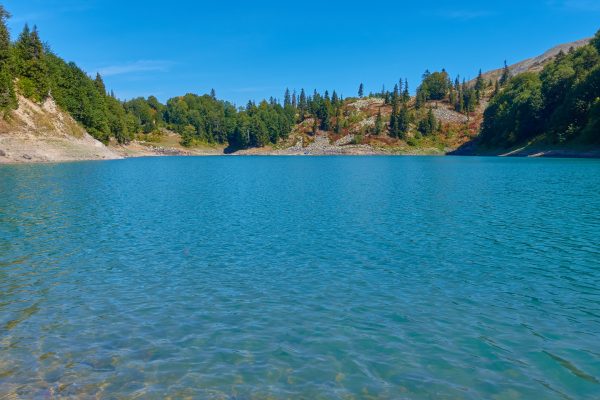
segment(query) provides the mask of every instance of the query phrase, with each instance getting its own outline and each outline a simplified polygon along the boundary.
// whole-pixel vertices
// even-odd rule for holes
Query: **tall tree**
[[[402,99],[404,103],[407,103],[409,100],[410,102],[410,97],[408,81],[409,80],[405,79],[403,95],[402,94]]]
[[[306,113],[308,104],[307,103],[307,98],[305,92],[306,91],[302,88],[300,93],[298,106],[300,115],[300,120],[303,121]]]
[[[397,138],[399,135],[397,119],[399,111],[399,88],[397,84],[396,84],[392,93],[391,104],[392,102],[392,110],[391,114],[390,119],[389,133],[390,137]]]
[[[381,109],[379,109],[375,122],[374,131],[376,135],[380,135],[383,131],[383,120],[381,112]]]
[[[100,74],[98,72],[96,75],[95,81],[95,85],[101,95],[106,95],[107,92],[106,89],[104,82]]]
[[[510,71],[506,61],[505,59],[502,74],[499,81],[500,85],[500,86],[504,86],[509,81],[510,77]]]
[[[17,59],[17,68],[19,80],[19,88],[24,95],[36,101],[42,101],[48,95],[49,91],[48,69],[45,60],[45,50],[36,27],[31,30],[26,24],[15,45],[15,51]]]
[[[10,67],[10,37],[6,22],[10,15],[1,4],[0,7],[0,110],[5,111],[16,108],[17,103],[14,91],[13,78]]]
[[[364,96],[364,87],[363,83],[360,83],[358,91],[358,95],[360,99],[361,98]]]
[[[480,68],[478,75],[477,80],[476,78],[475,88],[477,100],[479,102],[481,98],[483,90],[484,90],[485,86],[485,82],[483,78],[481,69]]]
[[[406,140],[410,127],[410,116],[407,104],[404,103],[396,119],[397,126],[398,132],[398,137],[402,139]]]

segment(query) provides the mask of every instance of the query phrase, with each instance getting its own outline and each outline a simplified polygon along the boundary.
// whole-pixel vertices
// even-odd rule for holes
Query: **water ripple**
[[[600,399],[600,162],[592,160],[533,160],[482,158],[405,158],[383,157],[345,158],[216,158],[146,159],[83,163],[0,167],[0,399],[56,398],[351,399]]]

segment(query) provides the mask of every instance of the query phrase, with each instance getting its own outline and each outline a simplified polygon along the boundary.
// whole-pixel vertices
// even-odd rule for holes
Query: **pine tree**
[[[308,107],[305,91],[306,90],[302,89],[299,98],[299,102],[298,106],[300,115],[300,120],[303,121],[305,117],[305,114],[307,110],[307,105]]]
[[[362,98],[364,94],[364,87],[363,83],[361,83],[358,90],[358,94],[359,98]]]
[[[379,109],[375,122],[375,133],[376,135],[380,135],[383,131],[383,121],[381,113],[381,109]]]
[[[217,99],[216,94],[216,92],[214,88],[212,88],[210,92],[210,97],[214,100],[216,100]]]
[[[337,107],[339,102],[339,98],[335,90],[334,89],[332,96],[332,105],[335,107]]]
[[[406,140],[410,127],[410,116],[408,108],[405,102],[402,107],[397,117],[397,121],[398,137],[402,139]]]
[[[98,72],[96,75],[95,82],[94,80],[95,85],[98,90],[99,93],[104,96],[107,93],[105,85],[101,76]]]
[[[338,134],[341,132],[341,126],[342,118],[341,107],[338,107],[336,111],[336,121],[334,129],[334,131],[337,135]]]
[[[408,81],[409,80],[405,79],[404,89],[402,97],[403,102],[406,103],[410,101],[410,97]]]
[[[483,91],[485,87],[485,82],[483,79],[482,72],[480,68],[479,72],[475,85],[476,97],[478,102],[480,101],[482,94]]]
[[[295,110],[297,107],[297,97],[296,90],[294,90],[292,96],[292,106]]]
[[[11,17],[1,4],[0,6],[0,110],[5,111],[16,108],[17,104],[13,83],[13,77],[11,73],[10,62],[10,35],[6,24],[6,20]]]
[[[287,107],[291,105],[291,97],[290,92],[288,88],[286,88],[284,96],[284,107]]]
[[[396,84],[392,93],[391,104],[392,102],[392,112],[390,117],[389,136],[393,138],[397,138],[399,134],[397,119],[399,111],[399,88],[397,84]]]
[[[320,102],[320,105],[318,115],[321,120],[321,124],[320,126],[323,131],[329,131],[331,126],[330,115],[330,110],[329,112],[330,106],[331,104],[329,99],[325,98],[324,100]],[[328,98],[328,94],[326,91],[326,95]]]
[[[31,32],[27,24],[25,26],[15,45],[15,51],[17,59],[17,68],[19,79],[19,88],[26,97],[29,97],[35,101],[42,101],[49,93],[49,85],[47,65],[45,61],[45,50],[35,26]]]
[[[437,128],[437,122],[433,113],[433,110],[430,108],[427,114],[427,116],[420,121],[418,126],[419,132],[425,136],[431,135]]]
[[[502,74],[500,78],[500,86],[504,86],[508,81],[510,78],[510,71],[506,61],[504,62],[504,66]]]

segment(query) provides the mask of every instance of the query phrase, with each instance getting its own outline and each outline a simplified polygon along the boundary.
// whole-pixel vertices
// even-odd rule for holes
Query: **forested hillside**
[[[298,140],[309,143],[323,136],[333,144],[348,136],[345,144],[367,145],[393,152],[411,152],[411,148],[436,148],[440,152],[450,151],[475,138],[479,145],[501,148],[514,146],[543,135],[548,143],[564,143],[573,141],[600,143],[600,34],[588,45],[556,56],[542,71],[517,74],[507,66],[493,73],[481,74],[471,82],[458,76],[453,79],[447,71],[425,72],[415,97],[411,97],[407,79],[400,79],[392,89],[366,94],[364,84],[359,85],[356,97],[343,98],[335,90],[309,93],[305,90],[286,90],[281,100],[273,98],[255,103],[250,101],[243,107],[218,99],[214,90],[205,95],[189,94],[169,99],[164,105],[154,96],[122,101],[106,88],[101,75],[91,77],[74,63],[63,60],[44,43],[37,28],[26,26],[13,42],[6,25],[9,13],[0,5],[0,110],[6,118],[18,105],[19,95],[40,105],[50,97],[77,121],[95,138],[105,143],[126,144],[133,140],[150,140],[171,131],[178,134],[180,144],[187,147],[208,144],[222,147],[230,151],[274,145],[295,145]]]
[[[434,116],[430,102],[451,101],[457,112],[471,113],[480,97],[474,89],[458,81],[453,84],[445,71],[425,74],[416,102],[411,98],[407,80],[400,80],[393,90],[365,95],[363,84],[358,91],[358,97],[343,99],[336,91],[320,93],[314,90],[310,95],[306,90],[292,91],[286,90],[281,101],[273,98],[256,103],[250,102],[242,107],[217,99],[215,91],[205,95],[188,94],[170,99],[162,105],[155,96],[121,101],[107,90],[101,76],[90,77],[74,63],[63,60],[44,44],[36,27],[30,29],[27,25],[12,43],[5,23],[10,14],[0,7],[0,69],[0,108],[5,114],[17,107],[16,95],[21,95],[39,104],[50,96],[63,109],[70,113],[92,136],[105,143],[112,140],[124,144],[139,137],[144,138],[168,130],[179,133],[182,145],[219,144],[234,150],[274,144],[286,139],[294,130],[310,134],[327,133],[336,136],[352,133],[357,135],[357,142],[367,142],[373,138],[385,139],[381,144],[414,141],[422,137],[432,136],[450,129]],[[361,109],[360,100],[364,98],[382,99],[384,103],[377,109]]]
[[[276,141],[289,133],[294,122],[294,113],[275,102],[262,102],[258,105],[250,104],[243,110],[239,110],[230,103],[218,100],[214,94],[201,96],[191,94],[171,99],[164,106],[154,97],[133,99],[125,102],[118,100],[112,92],[108,94],[101,76],[97,74],[94,80],[74,63],[63,60],[44,44],[36,27],[30,28],[26,25],[16,40],[11,42],[6,22],[11,15],[0,5],[0,109],[5,115],[18,107],[17,93],[39,104],[50,96],[63,109],[67,111],[94,137],[106,143],[112,138],[119,143],[127,143],[140,134],[149,134],[163,128],[171,129],[180,134],[185,145],[191,145],[196,142],[228,144],[241,147],[259,146]]]
[[[545,143],[552,144],[577,143],[582,144],[600,144],[600,31],[590,44],[566,53],[562,52],[540,72],[527,72],[511,78],[503,89],[492,98],[489,106],[485,111],[479,142],[485,146],[498,147],[509,147],[525,143],[540,136]]]

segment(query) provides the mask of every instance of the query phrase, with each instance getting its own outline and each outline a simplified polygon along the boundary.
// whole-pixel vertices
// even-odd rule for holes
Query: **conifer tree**
[[[500,78],[500,86],[504,86],[508,81],[510,78],[510,71],[509,69],[506,61],[504,61],[504,66],[502,74]]]
[[[337,107],[339,102],[339,98],[335,90],[333,92],[331,101],[333,106],[336,107]]]
[[[341,107],[338,107],[336,111],[336,121],[334,129],[334,131],[337,135],[338,134],[341,132],[341,126],[342,118]]]
[[[10,57],[10,35],[6,24],[6,20],[11,17],[1,4],[0,6],[0,110],[5,111],[16,108],[17,104],[13,83],[13,77],[11,72]]]
[[[358,90],[358,97],[361,98],[363,97],[364,93],[364,87],[363,83],[361,83]]]
[[[45,61],[45,50],[35,26],[31,32],[27,24],[25,26],[15,45],[15,51],[17,59],[17,67],[20,89],[25,96],[29,97],[35,101],[42,101],[48,95],[49,89],[48,72],[47,65]]]
[[[482,72],[480,68],[479,72],[475,85],[476,97],[478,102],[480,101],[482,94],[483,91],[485,87],[485,82],[483,79]]]
[[[300,114],[300,120],[303,121],[307,110],[307,105],[308,107],[305,91],[306,90],[302,89],[299,98],[299,102],[298,106]]]
[[[104,96],[105,94],[106,96],[106,88],[102,78],[100,74],[98,72],[96,75],[95,82],[94,80],[95,85],[98,90],[98,92]]]
[[[405,79],[404,89],[402,97],[403,102],[406,103],[410,101],[410,97],[408,81],[409,80]]]
[[[284,107],[286,107],[291,105],[291,97],[290,92],[288,88],[287,87],[284,96]]]
[[[397,84],[396,84],[392,93],[391,104],[392,102],[392,112],[390,118],[389,136],[393,138],[397,138],[399,134],[398,127],[397,119],[399,111],[399,88]]]
[[[409,131],[410,127],[410,116],[407,104],[404,103],[397,117],[397,121],[398,137],[405,140]]]
[[[383,131],[383,121],[381,113],[381,109],[379,109],[375,122],[375,135],[380,135]]]
[[[216,94],[216,92],[214,88],[212,88],[210,92],[210,97],[214,100],[216,100],[217,99]]]
[[[430,108],[427,114],[427,116],[420,121],[418,126],[419,132],[425,136],[431,135],[437,128],[437,122],[433,113],[433,110]]]

